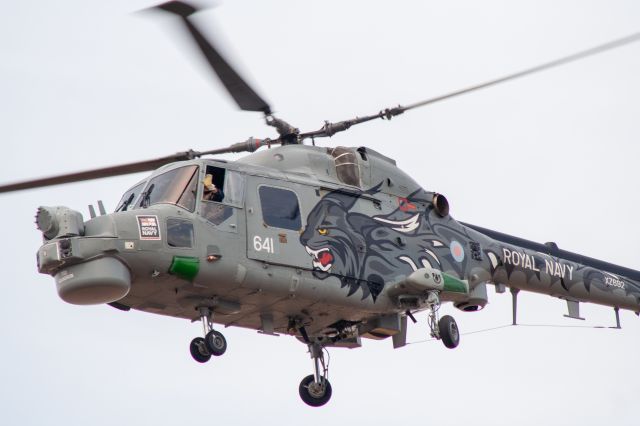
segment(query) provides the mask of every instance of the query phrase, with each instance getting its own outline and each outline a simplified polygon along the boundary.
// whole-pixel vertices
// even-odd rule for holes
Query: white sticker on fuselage
[[[141,240],[161,240],[160,230],[158,217],[154,215],[140,215],[135,217],[137,217],[139,232],[139,236]]]

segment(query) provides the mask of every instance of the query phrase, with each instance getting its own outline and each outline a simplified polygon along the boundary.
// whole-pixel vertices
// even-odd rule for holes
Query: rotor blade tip
[[[186,18],[192,14],[198,11],[198,9],[191,5],[187,3],[180,1],[171,1],[164,3],[160,4],[154,7],[155,8],[176,14],[182,17],[182,18]]]

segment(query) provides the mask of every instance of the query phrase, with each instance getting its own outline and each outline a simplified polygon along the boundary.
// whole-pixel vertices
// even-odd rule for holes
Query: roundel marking
[[[463,261],[465,256],[464,251],[462,244],[455,240],[453,240],[450,245],[450,250],[453,257],[455,261],[459,262]]]

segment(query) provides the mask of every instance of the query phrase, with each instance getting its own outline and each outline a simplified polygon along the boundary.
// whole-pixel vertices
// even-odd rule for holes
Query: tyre
[[[455,319],[449,315],[445,315],[439,320],[438,325],[439,333],[444,345],[450,349],[456,348],[458,345],[460,340],[460,336],[458,328]]]
[[[225,353],[227,347],[227,343],[225,338],[219,331],[211,330],[206,334],[205,338],[206,346],[210,354],[215,356],[219,356]]]
[[[322,379],[320,383],[315,383],[315,375],[309,375],[302,380],[299,386],[299,393],[302,400],[308,405],[314,407],[318,407],[324,405],[330,400],[332,393],[332,389],[328,380]]]
[[[197,362],[201,363],[205,363],[210,360],[211,356],[204,339],[201,337],[197,337],[192,340],[190,344],[190,352],[192,356]]]

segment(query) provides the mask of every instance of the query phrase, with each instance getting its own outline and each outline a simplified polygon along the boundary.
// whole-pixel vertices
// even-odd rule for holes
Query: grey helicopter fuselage
[[[54,275],[60,296],[72,304],[108,303],[123,310],[133,309],[193,320],[203,305],[212,310],[215,323],[256,329],[265,333],[298,332],[303,325],[308,336],[335,335],[349,328],[349,337],[386,337],[401,332],[401,317],[408,311],[425,309],[428,294],[439,283],[439,297],[465,311],[477,311],[487,304],[487,285],[543,293],[575,302],[591,302],[634,311],[640,310],[638,272],[560,251],[554,244],[541,245],[457,222],[450,216],[443,196],[424,190],[390,159],[367,148],[323,148],[301,145],[289,145],[257,152],[234,162],[201,159],[168,164],[125,193],[116,212],[82,220],[78,213],[64,208],[44,208],[39,215],[59,218],[38,252],[39,272]],[[219,201],[205,199],[202,182],[211,178],[224,195]],[[441,279],[454,285],[442,288]]]

